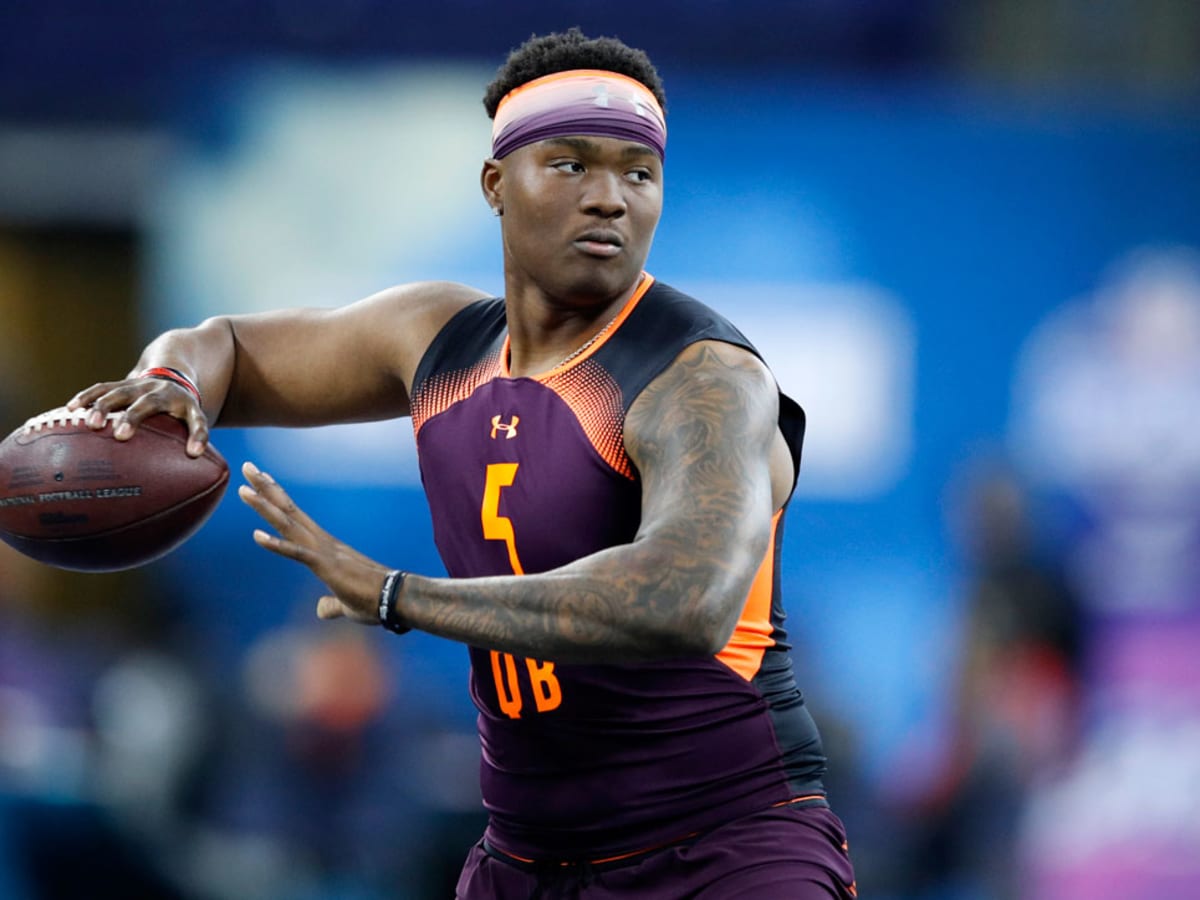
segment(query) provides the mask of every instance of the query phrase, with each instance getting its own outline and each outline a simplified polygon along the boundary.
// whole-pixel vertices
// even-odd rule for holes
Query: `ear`
[[[490,158],[484,161],[480,178],[481,189],[485,200],[492,209],[495,215],[503,215],[502,191],[501,190],[503,163],[497,160]]]

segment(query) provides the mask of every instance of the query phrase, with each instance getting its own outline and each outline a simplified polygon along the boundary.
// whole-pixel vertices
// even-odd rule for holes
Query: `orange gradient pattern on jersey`
[[[772,519],[770,539],[767,551],[757,572],[731,639],[716,657],[748,681],[752,679],[760,669],[765,651],[775,644],[771,614],[773,604],[776,534],[782,513],[781,509]]]
[[[470,368],[441,373],[431,376],[423,382],[412,399],[411,411],[414,433],[418,435],[425,422],[459,402],[467,399],[479,386],[501,374],[500,355],[498,351],[484,357]]]
[[[589,441],[604,461],[616,472],[632,480],[634,476],[632,465],[626,453],[623,436],[624,410],[622,393],[615,379],[596,361],[589,359],[554,373],[542,382],[559,395],[573,412]]]

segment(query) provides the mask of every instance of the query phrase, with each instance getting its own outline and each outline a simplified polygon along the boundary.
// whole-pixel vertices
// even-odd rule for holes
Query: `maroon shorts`
[[[532,896],[549,900],[756,900],[844,900],[855,897],[854,877],[842,823],[827,807],[776,807],[738,819],[687,841],[630,858],[604,863],[551,864],[522,862],[507,856],[481,841],[470,852],[457,886],[456,900],[529,900]]]

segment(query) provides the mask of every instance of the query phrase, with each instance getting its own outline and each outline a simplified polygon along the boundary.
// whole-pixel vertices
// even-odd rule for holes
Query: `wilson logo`
[[[517,437],[517,427],[520,420],[518,416],[513,415],[511,421],[507,423],[501,422],[501,415],[494,415],[491,420],[492,429],[490,433],[491,439],[496,439],[498,432],[505,432],[505,439],[512,439]]]

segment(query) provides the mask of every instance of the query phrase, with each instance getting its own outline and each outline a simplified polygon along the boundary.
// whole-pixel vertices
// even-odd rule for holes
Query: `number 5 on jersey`
[[[481,517],[484,538],[488,540],[503,540],[506,545],[512,570],[517,575],[523,575],[524,571],[518,556],[515,541],[515,534],[511,520],[507,517],[499,515],[500,489],[513,485],[519,465],[519,463],[496,463],[487,465],[486,479],[482,503]]]
[[[513,526],[510,519],[499,514],[500,492],[514,483],[519,463],[495,463],[487,466],[481,513],[483,535],[486,540],[501,540],[505,542],[512,571],[519,576],[524,574],[517,551]],[[502,711],[511,718],[519,719],[523,705],[521,682],[517,660],[510,654],[492,650],[490,655],[498,703]],[[538,713],[556,709],[562,702],[561,688],[554,671],[554,664],[526,658],[522,661],[529,677],[528,682]]]

